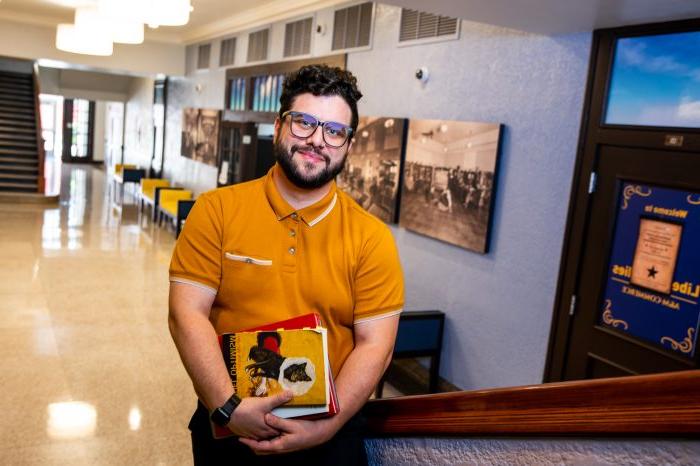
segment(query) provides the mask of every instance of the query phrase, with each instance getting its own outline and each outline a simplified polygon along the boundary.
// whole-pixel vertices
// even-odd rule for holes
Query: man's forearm
[[[192,381],[198,395],[210,410],[223,405],[233,392],[231,381],[227,373],[218,343],[216,332],[207,318],[199,313],[182,313],[174,316],[172,312],[169,321],[170,331],[183,363]]]

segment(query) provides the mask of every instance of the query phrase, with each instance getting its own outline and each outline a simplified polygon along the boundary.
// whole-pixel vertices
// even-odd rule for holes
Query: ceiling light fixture
[[[144,10],[143,21],[152,28],[156,28],[159,26],[183,26],[189,22],[190,13],[193,9],[190,0],[148,0],[141,5]]]
[[[113,52],[113,42],[107,37],[99,36],[93,36],[87,31],[78,29],[74,24],[59,24],[57,27],[56,39],[55,44],[57,49],[71,53],[101,56],[110,56]]]
[[[76,8],[74,24],[58,24],[56,35],[56,47],[61,50],[73,53],[103,56],[113,55],[113,43],[138,44],[144,42],[144,23],[154,28],[161,26],[181,26],[187,24],[192,10],[191,0],[98,0],[92,4]]]

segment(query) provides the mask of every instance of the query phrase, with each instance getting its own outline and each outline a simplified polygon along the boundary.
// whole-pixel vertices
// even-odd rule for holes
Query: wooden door
[[[700,111],[700,88],[692,71],[700,68],[700,20],[687,21],[595,31],[584,116],[552,326],[545,381],[597,378],[698,368],[697,338],[700,325]]]

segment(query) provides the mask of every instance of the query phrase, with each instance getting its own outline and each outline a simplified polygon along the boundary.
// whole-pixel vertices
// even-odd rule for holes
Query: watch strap
[[[232,415],[234,411],[238,406],[241,402],[241,399],[234,393],[221,407],[217,408],[211,413],[210,417],[211,421],[220,426],[225,427],[229,422]]]

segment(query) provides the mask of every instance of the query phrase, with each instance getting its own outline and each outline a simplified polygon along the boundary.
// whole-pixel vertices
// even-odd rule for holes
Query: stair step
[[[15,121],[20,122],[18,121],[26,122],[28,121],[34,123],[35,117],[32,113],[31,115],[22,113],[7,112],[0,108],[0,122],[2,120],[11,122]]]
[[[30,190],[37,191],[37,185],[36,181],[33,183],[14,182],[10,181],[4,181],[0,180],[0,189],[7,188],[24,188]]]
[[[0,164],[0,177],[4,174],[15,174],[19,175],[24,174],[31,175],[35,176],[38,175],[38,163],[36,166],[24,165],[15,164],[15,165],[10,164],[4,165]]]
[[[12,173],[0,172],[0,181],[11,181],[24,183],[27,182],[36,182],[37,176],[36,174],[18,174]]]
[[[34,104],[33,100],[26,100],[26,101],[10,99],[3,98],[3,96],[0,96],[0,107],[23,108],[23,109],[28,108],[32,110],[34,109]]]
[[[22,132],[5,131],[0,128],[0,144],[3,144],[5,142],[20,141],[24,142],[27,141],[31,141],[36,142],[36,135],[32,133]]]
[[[11,74],[4,72],[0,72],[0,80],[6,80],[18,82],[25,82],[27,81],[32,82],[33,78],[32,74]]]
[[[25,96],[33,96],[34,93],[33,86],[23,86],[25,85],[17,86],[9,85],[5,83],[0,82],[0,93],[7,94],[13,94]]]
[[[9,156],[0,154],[0,166],[8,167],[9,166],[20,166],[31,167],[38,166],[38,161],[36,158],[16,157]]]
[[[33,124],[27,125],[25,124],[21,126],[13,126],[7,123],[0,120],[0,133],[15,134],[13,133],[35,134],[34,126]]]
[[[34,82],[31,80],[24,81],[7,79],[0,77],[0,83],[4,87],[9,87],[19,89],[34,89]]]
[[[10,120],[4,119],[0,116],[0,128],[10,128],[19,132],[23,132],[27,133],[30,132],[34,133],[35,123],[34,121],[24,120]]]
[[[34,92],[25,91],[19,91],[16,89],[4,89],[0,88],[0,99],[6,100],[10,100],[18,102],[34,102]]]
[[[36,141],[32,142],[28,141],[20,141],[4,140],[0,139],[0,149],[5,149],[30,150],[36,150]]]
[[[16,149],[12,149],[0,148],[0,155],[23,156],[37,156],[37,150]]]
[[[34,107],[28,108],[23,108],[7,107],[0,104],[0,114],[10,116],[33,117],[34,111]]]

